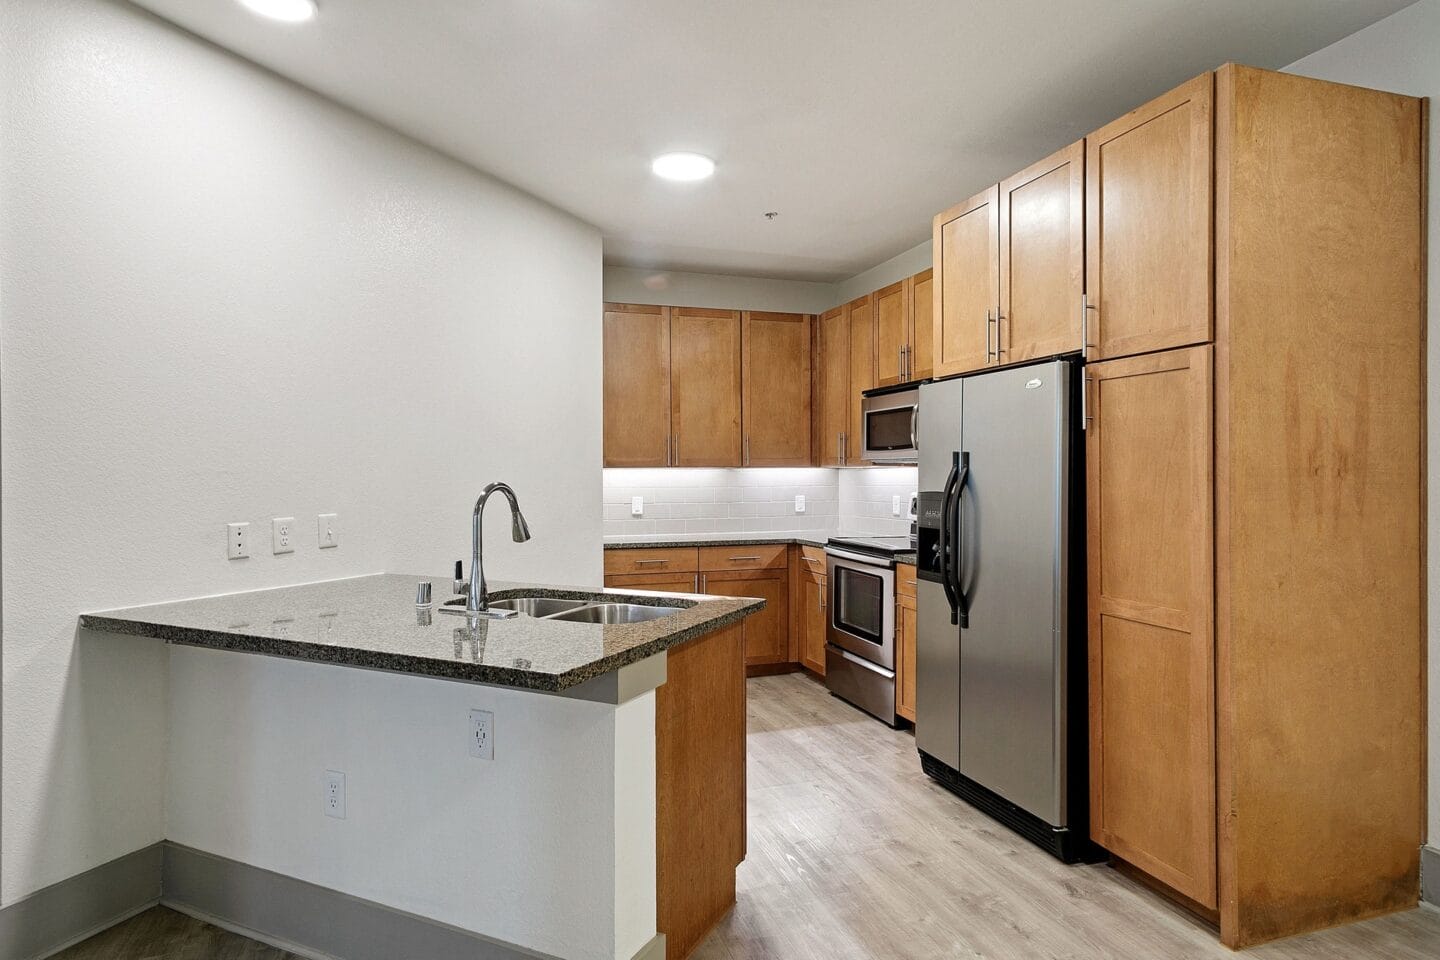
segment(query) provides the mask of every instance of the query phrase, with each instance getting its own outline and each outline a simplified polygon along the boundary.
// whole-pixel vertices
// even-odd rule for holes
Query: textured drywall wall
[[[500,688],[180,646],[172,648],[168,813],[169,840],[556,956],[602,960],[632,957],[655,933],[655,788],[654,693],[617,706]],[[474,708],[493,712],[493,760],[468,756],[468,713]],[[325,816],[322,783],[326,769],[346,775],[346,817]]]
[[[3,801],[0,900],[4,903],[163,838],[167,652],[155,641],[76,635],[79,611],[390,570],[445,574],[452,559],[468,554],[470,508],[485,482],[505,478],[517,488],[535,539],[515,546],[498,515],[488,528],[488,572],[497,578],[598,583],[601,577],[600,362],[601,238],[592,227],[122,4],[89,0],[0,0],[0,529],[3,533]],[[252,557],[226,561],[224,523],[250,521]],[[295,553],[270,554],[270,517],[295,516]],[[316,514],[340,513],[340,547],[318,550]]]
[[[1440,98],[1440,0],[1424,0],[1284,68],[1289,72],[1332,81],[1381,89],[1416,96]],[[1440,598],[1440,222],[1435,199],[1440,176],[1440,143],[1432,116],[1429,152],[1428,270],[1429,282],[1427,376],[1428,384],[1428,554],[1429,774],[1428,843],[1434,846],[1440,838],[1440,621],[1435,614]]]

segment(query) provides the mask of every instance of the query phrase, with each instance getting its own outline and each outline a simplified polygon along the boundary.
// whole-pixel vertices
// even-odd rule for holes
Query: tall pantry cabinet
[[[1421,100],[1227,64],[1099,130],[1086,140],[1086,392],[1092,834],[1098,842],[1217,919],[1225,943],[1239,947],[1416,904],[1423,810],[1423,622],[1424,104]]]

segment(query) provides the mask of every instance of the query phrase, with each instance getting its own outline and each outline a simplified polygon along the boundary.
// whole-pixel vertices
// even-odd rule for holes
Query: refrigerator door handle
[[[953,452],[952,466],[943,490],[939,544],[941,582],[952,613],[952,624],[968,628],[968,611],[961,587],[962,580],[959,569],[960,556],[958,538],[952,537],[952,532],[957,532],[958,509],[961,492],[968,478],[968,453]]]
[[[957,462],[959,470],[951,503],[951,516],[946,517],[946,525],[956,533],[952,546],[953,560],[948,569],[955,598],[955,616],[952,621],[962,628],[969,628],[969,602],[964,590],[963,554],[960,533],[960,513],[964,491],[968,483],[969,471],[969,453],[963,451],[957,454]]]

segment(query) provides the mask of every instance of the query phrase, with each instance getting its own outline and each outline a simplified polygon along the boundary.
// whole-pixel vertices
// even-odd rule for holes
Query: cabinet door
[[[671,310],[671,385],[672,463],[677,466],[740,466],[742,461],[741,422],[741,328],[739,312],[677,307]]]
[[[1213,74],[1205,74],[1098,130],[1086,140],[1087,295],[1092,309],[1089,322],[1093,358],[1108,359],[1208,341],[1212,336],[1213,288],[1213,131]]]
[[[1093,364],[1086,367],[1092,420],[1086,440],[1087,484],[1091,810],[1092,835],[1104,847],[1206,907],[1216,907],[1216,855],[1211,374],[1211,347],[1201,347]]]
[[[999,187],[1000,271],[1000,319],[997,345],[1000,363],[1017,362],[1080,350],[1084,284],[1084,144],[1081,140],[1002,182]]]
[[[701,592],[721,596],[763,598],[768,602],[765,609],[742,620],[746,665],[786,663],[788,650],[788,572],[783,568],[769,570],[701,573]]]
[[[909,357],[911,318],[912,314],[907,281],[900,281],[872,293],[875,332],[877,385],[884,386],[906,382]]]
[[[670,309],[662,306],[606,303],[603,315],[603,463],[611,467],[667,466],[670,461]]]
[[[897,655],[896,695],[896,714],[913,723],[916,719],[915,709],[916,627],[916,602],[914,597],[897,597],[896,623]]]
[[[934,295],[933,270],[926,269],[909,280],[909,296],[912,321],[911,357],[908,379],[914,381],[934,377],[933,343],[934,339],[933,317]]]
[[[873,302],[868,294],[851,302],[846,308],[849,344],[850,378],[848,389],[848,424],[844,438],[842,462],[848,465],[863,463],[860,456],[863,449],[863,417],[861,392],[875,387],[875,340]]]
[[[606,587],[640,590],[650,590],[671,593],[696,593],[698,588],[698,573],[657,573],[647,574],[609,574],[605,576],[604,583]]]
[[[746,312],[742,319],[742,372],[743,462],[746,466],[808,466],[811,462],[811,316],[796,314]]]
[[[818,405],[815,442],[818,464],[822,466],[839,466],[842,461],[843,436],[848,423],[850,370],[849,359],[849,330],[845,307],[837,307],[821,315],[817,322],[818,356]]]
[[[999,297],[999,262],[998,187],[992,187],[935,217],[933,236],[937,288],[934,300],[933,331],[934,375],[943,376],[978,369],[992,362]]]
[[[828,608],[827,577],[807,571],[802,574],[803,578],[802,602],[804,606],[802,619],[804,630],[801,652],[801,661],[804,666],[821,676],[825,675],[825,634]]]

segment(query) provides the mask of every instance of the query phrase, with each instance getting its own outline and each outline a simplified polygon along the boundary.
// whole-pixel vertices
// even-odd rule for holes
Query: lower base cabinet
[[[746,666],[758,666],[784,663],[788,661],[789,635],[789,578],[787,569],[778,569],[700,572],[700,593],[722,596],[760,598],[766,601],[765,608],[745,620],[743,626]]]
[[[912,723],[916,721],[915,705],[916,701],[916,624],[917,612],[916,589],[916,567],[901,563],[896,570],[897,593],[895,622],[896,632],[896,714]]]
[[[824,574],[807,570],[802,572],[802,590],[803,616],[800,621],[803,634],[800,650],[800,663],[806,668],[822,676],[825,674],[825,659],[826,629],[828,614],[828,579]]]

